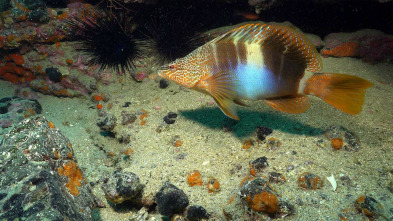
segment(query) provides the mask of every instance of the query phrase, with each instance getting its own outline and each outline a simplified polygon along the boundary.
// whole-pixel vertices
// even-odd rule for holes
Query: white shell
[[[333,188],[333,191],[335,191],[337,187],[337,183],[335,178],[333,174],[331,176],[327,177],[327,179],[331,184]]]

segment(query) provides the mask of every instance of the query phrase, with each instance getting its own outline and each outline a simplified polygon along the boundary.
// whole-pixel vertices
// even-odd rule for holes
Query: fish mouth
[[[162,71],[169,70],[169,66],[165,65],[163,66],[161,66],[158,70],[158,71]]]

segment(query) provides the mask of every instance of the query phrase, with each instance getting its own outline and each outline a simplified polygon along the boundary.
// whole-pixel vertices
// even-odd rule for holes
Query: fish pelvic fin
[[[355,115],[359,114],[362,110],[362,107],[364,103],[365,93],[367,89],[374,85],[370,82],[362,78],[350,75],[333,73],[316,73],[311,76],[306,82],[306,86],[303,93],[317,96],[329,104],[342,111],[348,114]]]
[[[224,114],[232,119],[239,120],[236,109],[235,99],[237,103],[236,94],[236,83],[234,80],[232,71],[226,71],[224,72],[218,72],[211,76],[206,79],[207,91],[214,99]]]
[[[310,106],[310,101],[308,97],[304,95],[299,95],[295,96],[285,97],[273,99],[268,99],[264,100],[265,104],[266,104],[274,109],[278,111],[280,111],[293,114],[299,114],[305,112]]]

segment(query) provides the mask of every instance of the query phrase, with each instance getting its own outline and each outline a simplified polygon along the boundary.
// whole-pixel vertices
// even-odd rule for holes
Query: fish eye
[[[169,68],[170,69],[175,69],[177,66],[173,64],[174,65],[170,65]]]

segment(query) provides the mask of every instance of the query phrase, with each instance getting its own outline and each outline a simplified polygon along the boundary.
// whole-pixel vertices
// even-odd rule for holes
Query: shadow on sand
[[[285,114],[281,113],[258,112],[245,110],[239,110],[238,113],[241,120],[237,121],[229,118],[223,114],[219,108],[204,108],[183,111],[179,113],[184,117],[210,128],[217,129],[222,129],[224,126],[232,128],[232,133],[239,138],[250,136],[255,132],[256,127],[260,126],[267,127],[274,130],[279,130],[283,132],[300,135],[306,135],[313,136],[322,134],[325,130],[310,126],[292,119]]]

